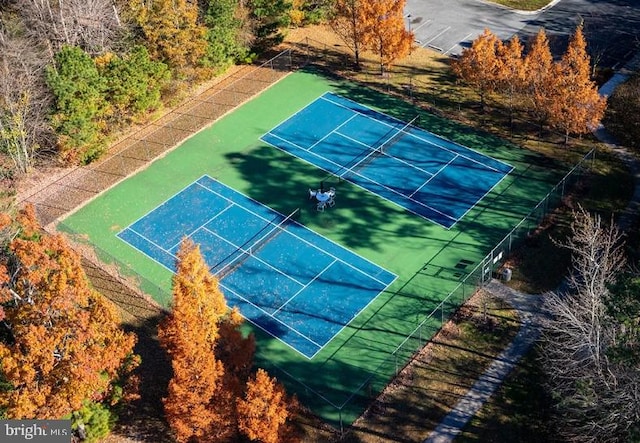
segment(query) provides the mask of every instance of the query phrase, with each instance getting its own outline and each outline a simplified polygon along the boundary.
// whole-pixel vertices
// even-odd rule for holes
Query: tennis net
[[[400,129],[384,140],[376,147],[372,147],[370,151],[352,166],[346,169],[346,171],[340,176],[343,176],[350,172],[353,173],[361,169],[372,162],[374,159],[383,155],[387,155],[386,151],[400,140],[403,136],[407,134],[407,129],[413,125],[421,116],[417,115],[413,118]]]
[[[231,256],[240,253],[235,257],[231,261],[218,271],[214,273],[219,280],[228,275],[235,270],[250,257],[255,254],[278,235],[287,229],[285,228],[293,221],[298,214],[299,207],[277,224],[270,223],[262,229],[246,243],[238,248]],[[256,241],[250,243],[252,239],[258,237]]]

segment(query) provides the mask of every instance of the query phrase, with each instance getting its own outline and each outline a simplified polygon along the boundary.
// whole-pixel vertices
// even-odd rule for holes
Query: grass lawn
[[[502,5],[513,9],[527,11],[534,11],[539,9],[549,4],[551,2],[548,0],[490,0],[494,3]]]

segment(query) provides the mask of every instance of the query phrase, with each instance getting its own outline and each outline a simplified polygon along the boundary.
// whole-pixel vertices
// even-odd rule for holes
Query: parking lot
[[[619,68],[637,52],[640,41],[640,5],[632,0],[562,0],[555,2],[544,10],[532,13],[515,11],[479,0],[407,0],[406,13],[407,27],[415,33],[416,44],[450,56],[457,56],[487,27],[500,38],[505,40],[517,33],[522,40],[526,42],[543,26],[547,32],[554,55],[561,54],[566,46],[567,39],[581,20],[584,24],[584,29],[593,62],[602,67]]]

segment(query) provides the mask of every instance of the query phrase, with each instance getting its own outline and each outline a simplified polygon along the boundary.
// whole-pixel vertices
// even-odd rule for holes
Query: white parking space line
[[[443,53],[444,55],[448,55],[448,53],[452,51],[455,48],[459,46],[462,48],[462,43],[468,40],[473,34],[474,33],[470,33],[467,35],[457,43],[452,46],[444,52]]]

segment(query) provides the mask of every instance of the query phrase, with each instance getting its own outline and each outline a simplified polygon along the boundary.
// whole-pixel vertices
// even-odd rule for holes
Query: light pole
[[[411,35],[412,29],[411,30],[412,25],[412,21],[411,23],[412,16],[411,14],[407,14],[408,24],[408,30]],[[411,40],[409,55],[411,55],[412,51],[413,37],[412,38],[412,42]]]

